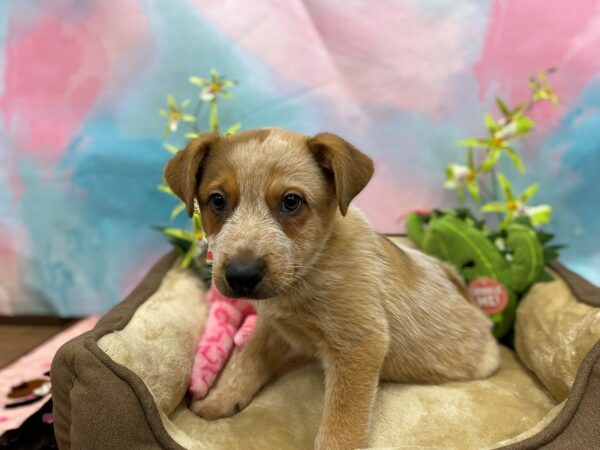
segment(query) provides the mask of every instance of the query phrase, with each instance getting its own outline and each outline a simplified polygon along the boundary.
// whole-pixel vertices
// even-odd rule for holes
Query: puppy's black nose
[[[244,257],[230,260],[225,267],[225,278],[230,287],[235,291],[241,294],[251,293],[263,278],[265,274],[265,265],[263,260],[254,258]]]

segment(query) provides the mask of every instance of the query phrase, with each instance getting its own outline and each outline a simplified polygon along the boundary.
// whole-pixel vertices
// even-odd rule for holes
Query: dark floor
[[[7,317],[0,317],[0,370],[41,344],[48,339],[71,325],[75,321],[64,319],[17,318]]]

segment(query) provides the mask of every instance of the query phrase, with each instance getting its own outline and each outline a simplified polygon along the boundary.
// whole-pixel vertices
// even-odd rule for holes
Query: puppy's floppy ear
[[[194,210],[194,200],[200,183],[199,172],[203,161],[210,148],[218,141],[219,137],[217,134],[203,134],[188,143],[185,149],[178,152],[167,164],[164,171],[164,176],[168,185],[179,198],[186,204],[188,215],[192,217]]]
[[[373,163],[371,159],[342,138],[332,133],[320,133],[308,139],[307,145],[320,167],[333,176],[334,185],[339,208],[342,215],[346,215],[350,202],[367,184],[373,174]]]

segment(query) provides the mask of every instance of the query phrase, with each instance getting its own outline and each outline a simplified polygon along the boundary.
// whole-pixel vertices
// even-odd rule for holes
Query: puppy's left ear
[[[189,142],[186,148],[178,152],[167,164],[164,171],[165,180],[174,193],[185,203],[189,217],[193,217],[194,207],[194,202],[200,182],[199,174],[202,163],[209,150],[218,141],[219,137],[217,134],[204,134]]]
[[[320,167],[333,177],[336,195],[340,211],[345,217],[350,203],[355,196],[361,192],[371,178],[374,170],[372,160],[349,143],[337,135],[330,133],[320,133],[308,139],[307,145]]]

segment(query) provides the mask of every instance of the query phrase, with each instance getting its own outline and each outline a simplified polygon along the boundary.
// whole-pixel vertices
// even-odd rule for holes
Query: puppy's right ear
[[[167,183],[173,191],[186,205],[188,215],[192,217],[194,210],[194,202],[200,182],[199,172],[203,161],[210,148],[218,141],[219,137],[217,134],[203,134],[188,143],[185,149],[178,152],[167,164],[164,171],[164,176]]]

